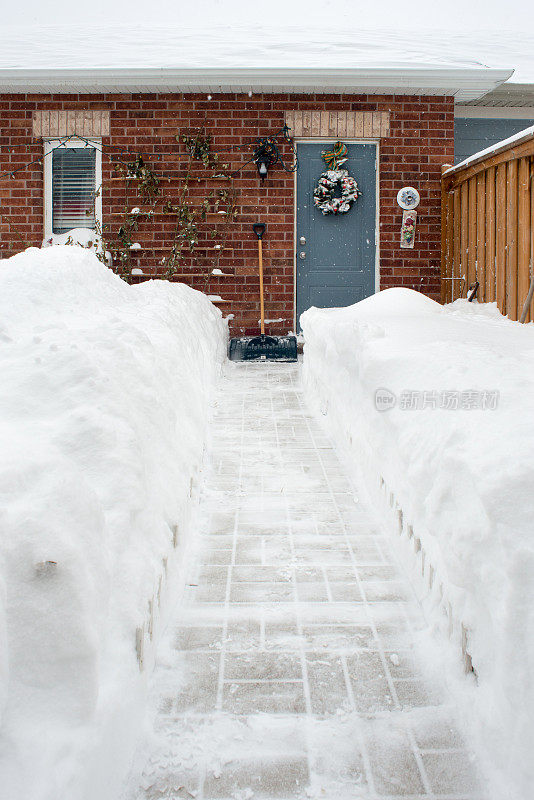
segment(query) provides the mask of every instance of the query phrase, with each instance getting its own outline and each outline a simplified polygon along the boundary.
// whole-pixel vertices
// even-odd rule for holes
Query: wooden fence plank
[[[517,314],[515,318],[519,320],[527,294],[530,282],[529,274],[530,270],[530,195],[530,159],[526,157],[519,160],[518,171],[518,240],[517,269],[518,273],[517,294]]]
[[[496,170],[496,253],[495,257],[496,271],[496,300],[499,308],[504,315],[506,312],[506,223],[507,219],[506,210],[506,202],[507,198],[506,185],[506,164],[499,164]]]
[[[447,206],[446,217],[447,221],[446,242],[447,266],[448,264],[447,274],[452,276],[453,272],[453,263],[454,243],[453,230],[454,208],[454,196],[452,192],[448,192],[447,195]],[[446,281],[447,285],[447,298],[446,302],[451,302],[453,298],[453,281]]]
[[[534,279],[534,157],[530,157],[530,202],[531,206],[530,213],[530,258],[529,271],[530,279]],[[531,304],[527,321],[534,321],[534,304]]]
[[[453,205],[454,209],[453,218],[453,264],[451,286],[451,300],[455,300],[461,296],[461,292],[462,282],[458,280],[461,276],[461,188],[456,188],[453,193]]]
[[[530,277],[534,277],[534,158],[530,157],[530,162],[530,255]],[[534,321],[534,311],[531,304],[526,320],[527,321]]]
[[[465,296],[465,290],[468,285],[468,225],[469,217],[468,194],[468,183],[466,182],[461,186],[460,193],[461,215],[461,224],[460,228],[461,240],[461,264],[460,275],[463,279],[463,284],[460,283],[460,291],[458,296]]]
[[[517,226],[518,220],[518,161],[514,160],[507,163],[507,197],[506,201],[507,215],[507,221],[506,228],[507,232],[506,253],[506,313],[513,319],[517,319],[517,300],[518,279],[517,270],[518,236]]]
[[[496,293],[496,275],[495,258],[496,236],[495,215],[496,179],[496,169],[492,167],[486,171],[485,186],[486,195],[485,202],[485,212],[486,222],[485,227],[486,249],[486,256],[485,261],[486,273],[485,302],[491,302],[495,301]]]
[[[485,182],[485,173],[480,173],[476,178],[476,229],[477,245],[476,270],[479,283],[478,299],[482,302],[486,302],[485,293],[486,282],[485,271],[485,250],[486,242],[485,219],[485,193],[486,189]]]
[[[448,216],[448,200],[449,194],[445,189],[443,182],[441,184],[441,302],[444,303],[450,302],[449,291],[449,282],[446,277],[450,274],[450,268],[449,255],[447,249],[449,223]],[[441,172],[443,173],[447,169],[447,165],[442,165]]]
[[[477,217],[476,213],[477,193],[477,185],[475,177],[468,181],[468,241],[467,264],[467,289],[474,284],[477,279],[477,269],[476,265],[477,259],[477,242],[476,229]]]

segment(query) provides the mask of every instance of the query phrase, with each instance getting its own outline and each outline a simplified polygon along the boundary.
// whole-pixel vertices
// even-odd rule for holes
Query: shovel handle
[[[255,223],[252,227],[254,232],[258,239],[259,240],[261,241],[266,229],[266,225],[263,223]]]
[[[258,246],[259,273],[260,287],[260,331],[263,336],[265,333],[265,324],[264,301],[263,276],[262,244],[261,237],[259,237]]]

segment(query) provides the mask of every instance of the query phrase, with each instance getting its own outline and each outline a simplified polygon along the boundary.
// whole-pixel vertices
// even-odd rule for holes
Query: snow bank
[[[101,236],[93,229],[89,228],[74,228],[63,234],[52,234],[47,238],[43,240],[42,247],[46,247],[62,245],[77,245],[88,249],[95,248],[96,251],[101,250],[102,242]]]
[[[227,330],[219,312],[202,294],[182,285],[156,281],[129,287],[83,248],[60,246],[26,251],[0,264],[0,781],[2,797],[14,800],[115,800],[139,733],[146,679],[165,612],[180,584],[180,565],[186,543],[192,481],[201,462],[212,386],[225,352]],[[145,663],[141,672],[136,655],[136,632]]]
[[[426,602],[435,624],[451,635],[455,646],[468,650],[477,678],[450,679],[464,698],[466,715],[471,716],[488,758],[497,767],[495,797],[531,798],[534,772],[530,750],[534,735],[534,613],[531,606],[534,595],[534,460],[534,327],[505,320],[493,304],[480,305],[460,299],[446,308],[409,289],[389,289],[346,309],[322,310],[312,308],[300,317],[305,337],[304,380],[308,396],[322,410],[334,435],[349,451],[353,463],[362,466],[371,494],[387,508],[388,519],[403,531],[401,550],[423,569],[428,594]]]

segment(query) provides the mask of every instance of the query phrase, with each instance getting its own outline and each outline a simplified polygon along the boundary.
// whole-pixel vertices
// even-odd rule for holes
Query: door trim
[[[349,144],[374,144],[376,157],[376,200],[375,205],[376,209],[375,220],[375,293],[380,290],[380,231],[379,222],[380,208],[379,204],[380,198],[380,172],[380,138],[357,138],[343,138],[343,142]],[[293,331],[297,331],[296,313],[297,269],[297,171],[294,171],[294,218],[293,261]],[[297,148],[298,157],[298,144],[320,144],[332,142],[332,137],[295,138],[294,141]]]

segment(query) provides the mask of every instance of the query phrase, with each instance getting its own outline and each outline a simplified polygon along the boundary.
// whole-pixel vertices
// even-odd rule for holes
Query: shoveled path
[[[211,450],[200,507],[199,549],[189,568],[187,593],[163,644],[151,687],[156,720],[154,741],[139,755],[145,772],[132,776],[126,800],[190,799],[209,800],[297,799],[352,800],[363,798],[477,800],[484,798],[474,776],[474,766],[455,728],[441,687],[428,683],[414,650],[414,632],[425,624],[406,578],[398,572],[389,541],[347,478],[331,442],[305,405],[299,385],[299,365],[228,365],[219,394]]]

